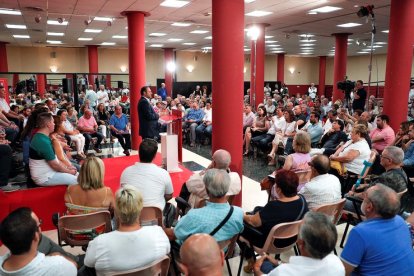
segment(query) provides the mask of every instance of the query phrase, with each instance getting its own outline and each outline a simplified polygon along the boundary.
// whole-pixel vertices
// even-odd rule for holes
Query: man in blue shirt
[[[189,128],[190,130],[190,146],[193,147],[195,146],[196,134],[196,129],[197,127],[201,122],[204,116],[204,111],[200,109],[199,110],[199,106],[197,102],[193,102],[195,103],[192,103],[192,107],[185,116],[184,119],[185,123],[184,121],[183,129],[185,130]]]
[[[311,146],[315,148],[319,142],[323,134],[323,130],[321,125],[319,123],[319,114],[315,112],[311,112],[310,114],[310,118],[309,123],[310,123],[307,128],[307,132],[308,132],[311,138]]]
[[[394,190],[382,184],[377,184],[368,189],[361,208],[367,219],[356,226],[351,231],[348,240],[341,255],[341,259],[345,267],[346,275],[413,275],[414,267],[414,255],[410,233],[407,225],[401,217],[397,215],[400,207],[400,199]]]
[[[115,107],[115,111],[114,113],[111,117],[109,121],[109,123],[111,131],[111,135],[117,138],[119,142],[124,150],[124,152],[123,153],[127,156],[131,155],[130,154],[129,149],[131,149],[131,141],[129,129],[130,129],[128,119],[125,114],[122,113],[122,108],[119,104]]]
[[[414,125],[410,125],[408,134],[410,139],[406,144],[402,146],[403,150],[405,150],[404,155],[403,165],[406,166],[410,166],[414,165],[414,142],[413,144],[414,138]]]
[[[162,98],[162,101],[165,101],[167,96],[167,91],[165,87],[165,83],[161,83],[161,87],[157,90],[157,94]]]

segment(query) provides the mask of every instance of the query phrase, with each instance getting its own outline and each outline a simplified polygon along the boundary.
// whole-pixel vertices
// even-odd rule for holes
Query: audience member
[[[8,141],[3,139],[5,135],[0,134],[0,163],[2,167],[0,171],[0,189],[4,192],[9,192],[17,190],[19,190],[19,186],[13,186],[10,182],[9,184],[9,179],[10,173],[12,169],[12,148],[8,145]]]
[[[130,154],[129,150],[131,149],[131,136],[129,131],[130,129],[130,125],[128,121],[128,119],[125,114],[122,113],[122,107],[118,105],[118,106],[115,107],[115,112],[111,117],[109,121],[109,125],[111,130],[111,135],[117,138],[119,142],[124,150],[123,153],[127,156],[131,155]]]
[[[323,134],[323,130],[320,124],[319,123],[319,114],[315,112],[311,112],[310,114],[309,125],[308,123],[306,127],[305,125],[306,130],[310,136],[311,140],[311,145],[312,147],[316,147],[320,141]]]
[[[341,256],[347,275],[389,275],[411,275],[414,270],[414,253],[412,249],[412,243],[407,225],[401,217],[397,215],[400,208],[400,203],[397,194],[390,188],[379,183],[367,190],[361,209],[367,220],[360,223],[351,230],[348,239]]]
[[[395,135],[394,131],[389,125],[389,117],[386,115],[379,115],[376,119],[377,128],[373,129],[370,133],[369,135],[371,139],[372,144],[372,148],[376,150],[380,155],[384,148],[391,145],[395,139]]]
[[[109,112],[105,109],[105,105],[103,103],[99,103],[95,114],[98,126],[98,129],[102,134],[104,138],[104,143],[106,143],[107,133],[107,127],[109,122],[110,116]]]
[[[187,239],[183,244],[180,251],[181,262],[180,267],[185,275],[212,276],[222,276],[222,269],[224,262],[224,254],[223,252],[214,238],[207,234],[194,234]]]
[[[67,113],[66,109],[61,109],[57,112],[57,116],[59,116],[61,124],[57,130],[56,132],[58,133],[62,132],[64,135],[68,135],[71,142],[72,140],[75,144],[77,153],[77,158],[82,159],[86,158],[86,156],[83,151],[85,146],[85,137],[76,129],[73,126],[67,118]]]
[[[332,253],[337,241],[338,234],[335,226],[332,222],[330,218],[323,214],[311,211],[306,214],[300,227],[298,238],[296,243],[302,256],[291,256],[287,264],[283,264],[266,254],[260,260],[256,262],[254,268],[255,276],[263,275],[259,268],[266,268],[269,263],[278,266],[266,275],[273,276],[279,275],[294,276],[300,275],[303,276],[325,275],[334,276],[345,276],[345,270],[343,265],[338,257]]]
[[[115,214],[118,224],[117,230],[100,235],[90,242],[87,249],[84,262],[86,267],[95,268],[97,275],[111,275],[116,272],[120,272],[145,266],[162,257],[168,254],[170,250],[170,245],[167,237],[160,226],[149,226],[141,227],[139,219],[143,206],[143,200],[142,196],[138,190],[132,186],[126,185],[118,190],[116,194],[115,210]]]
[[[208,101],[204,110],[204,116],[202,120],[201,124],[196,127],[196,141],[201,143],[201,142],[205,141],[206,138],[211,139],[212,135],[212,113],[211,102]]]
[[[200,123],[201,123],[204,116],[204,111],[201,109],[199,109],[199,105],[196,101],[192,103],[191,108],[186,115],[185,114],[183,128],[184,130],[189,129],[190,133],[190,145],[191,147],[195,146],[196,136],[196,129]]]
[[[0,89],[0,112],[1,112],[6,116],[8,120],[13,121],[18,127],[20,120],[21,122],[24,118],[23,115],[19,114],[15,112],[10,109],[10,105],[7,102],[5,98],[5,88],[1,86]]]
[[[85,97],[85,101],[88,100],[90,105],[90,108],[95,109],[96,105],[97,105],[98,97],[97,93],[93,90],[93,85],[88,85],[88,89],[87,89]]]
[[[150,206],[158,207],[159,209],[163,210],[167,201],[171,199],[173,194],[173,188],[171,178],[168,172],[165,170],[152,163],[157,153],[158,145],[155,140],[146,138],[142,141],[139,148],[139,154],[138,154],[140,162],[138,162],[133,165],[128,167],[122,172],[120,180],[121,186],[126,185],[130,185],[136,187],[141,193],[143,197],[145,207]]]
[[[308,204],[308,209],[314,209],[320,205],[329,204],[337,202],[341,199],[341,185],[339,180],[335,175],[329,174],[330,168],[330,161],[328,157],[324,155],[315,155],[309,163],[311,170],[311,180],[307,183],[304,186],[298,193],[304,196]]]
[[[338,119],[334,119],[332,123],[332,127],[329,131],[325,133],[321,139],[321,148],[320,153],[322,153],[328,156],[335,153],[339,146],[345,143],[348,139],[348,138],[345,132],[343,131],[344,127],[344,123],[342,120]]]
[[[245,151],[243,155],[248,155],[250,151],[250,145],[251,139],[257,136],[259,136],[265,133],[266,133],[270,126],[266,116],[267,115],[266,110],[263,106],[259,106],[258,108],[257,115],[251,127],[246,128],[245,134],[244,137]]]
[[[96,137],[97,139],[96,143],[94,144],[94,148],[95,152],[100,153],[103,151],[100,149],[100,145],[103,139],[104,138],[102,134],[97,131],[98,129],[98,125],[95,119],[92,115],[92,111],[88,109],[85,109],[83,116],[79,118],[78,124],[78,128],[85,138],[85,144],[84,151],[87,155],[92,137]]]
[[[38,130],[34,135],[30,143],[29,164],[31,177],[36,184],[42,186],[67,185],[73,185],[78,183],[76,178],[77,170],[73,167],[67,167],[58,160],[53,149],[52,143],[49,136],[54,130],[54,121],[51,113],[40,113],[37,117],[37,122]]]
[[[42,237],[40,228],[42,223],[37,216],[28,208],[20,208],[11,212],[2,222],[0,228],[0,238],[3,244],[11,251],[0,258],[0,275],[56,275],[73,276],[77,275],[77,264],[71,259],[58,253],[54,253],[50,256],[46,256],[38,251],[38,247]]]

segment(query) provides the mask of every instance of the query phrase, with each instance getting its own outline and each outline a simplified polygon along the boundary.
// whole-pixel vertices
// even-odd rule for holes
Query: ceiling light
[[[102,43],[101,44],[101,45],[106,46],[112,46],[117,44],[114,42],[104,42]]]
[[[314,39],[309,39],[305,42],[316,42],[318,40]]]
[[[95,21],[99,21],[112,22],[113,20],[113,18],[107,17],[94,17],[93,20]]]
[[[284,51],[283,50],[280,50],[276,51],[272,51],[272,53],[284,53]]]
[[[316,45],[313,43],[307,43],[306,44],[302,44],[299,46],[303,47],[314,46]]]
[[[64,36],[64,33],[49,32],[47,32],[47,35],[50,36]]]
[[[77,39],[80,41],[90,41],[94,38],[83,38],[81,37]]]
[[[65,19],[61,18],[57,20],[47,20],[47,24],[50,25],[61,25],[65,26],[68,25],[68,21],[64,21],[64,20]]]
[[[186,68],[189,73],[190,73],[194,70],[194,66],[190,65],[187,65]]]
[[[173,26],[183,27],[187,27],[192,25],[191,23],[181,22],[177,22],[170,24]]]
[[[251,3],[257,0],[244,0],[245,3]]]
[[[185,45],[191,45],[189,46],[193,45],[196,45],[196,43],[188,42],[184,43],[181,44]]]
[[[244,51],[246,52],[251,50],[252,49],[245,48]]]
[[[6,27],[12,29],[27,29],[26,25],[22,25],[10,24],[5,24]]]
[[[257,41],[257,40],[260,35],[260,30],[257,26],[254,26],[250,27],[247,33],[247,36],[253,41]]]
[[[201,49],[210,50],[213,48],[210,46],[205,46],[207,47],[204,47]]]
[[[159,5],[161,6],[168,7],[179,8],[184,6],[188,4],[189,2],[190,1],[174,0],[165,0]]]
[[[301,50],[313,50],[313,48],[309,47],[304,47],[306,48],[301,48]]]
[[[150,33],[149,36],[158,37],[164,36],[167,34],[165,33]]]
[[[176,38],[169,38],[168,41],[175,42],[181,41],[184,39]]]
[[[386,42],[375,42],[374,44],[382,45],[386,45],[388,43]]]
[[[364,52],[361,51],[356,53],[360,54],[367,54],[369,52],[365,52]]]
[[[326,13],[332,12],[335,11],[343,9],[341,7],[325,6],[323,7],[322,7],[310,10],[308,13],[309,14]]]
[[[246,16],[259,17],[267,16],[268,15],[272,14],[272,12],[262,11],[256,11],[258,10],[251,12],[250,13],[246,13]]]
[[[62,44],[62,41],[50,40],[45,41],[50,44]]]
[[[0,14],[13,15],[21,15],[21,11],[17,10],[8,9],[2,8],[0,8]]]
[[[42,18],[40,15],[36,15],[38,16],[34,16],[36,17],[34,18],[36,23],[40,23]]]
[[[354,39],[348,38],[349,43],[350,41],[354,41]]]
[[[266,35],[268,36],[265,36],[265,39],[272,38],[275,36]]]
[[[120,39],[125,39],[129,37],[125,35],[115,35],[111,37],[113,38]]]
[[[270,40],[266,40],[265,43],[268,44],[272,43],[276,43],[279,41]]]
[[[282,45],[277,44],[274,44],[270,45],[266,45],[271,48],[279,47]]]
[[[309,52],[303,52],[298,54],[302,55],[310,55],[313,53]]]
[[[111,27],[112,25],[112,21],[108,21],[107,24],[108,27]]]
[[[208,36],[203,39],[207,39],[211,40],[212,38],[212,36]]]
[[[297,36],[300,36],[298,37],[305,38],[313,37],[316,35],[310,34],[301,34]]]
[[[381,32],[385,33],[389,33],[389,30],[384,30]]]
[[[346,24],[341,24],[337,25],[337,27],[348,28],[354,27],[362,25],[363,24],[357,23],[344,23]]]
[[[380,45],[374,45],[371,47],[376,48],[382,48],[384,46]]]
[[[166,69],[170,72],[174,72],[176,69],[176,64],[173,62],[168,62],[166,65]]]
[[[52,65],[51,67],[50,65],[50,70],[52,73],[56,73],[58,70],[57,66]]]
[[[158,47],[159,48],[165,46],[162,44],[151,44],[150,47]]]
[[[99,29],[98,29],[85,29],[84,32],[89,33],[99,33],[103,31]]]
[[[121,66],[120,68],[121,72],[125,73],[127,71],[127,67],[125,66]]]
[[[190,33],[197,34],[202,34],[210,32],[206,30],[193,30],[195,31],[191,31]]]
[[[84,24],[87,26],[93,21],[89,18],[89,19],[84,21]]]
[[[30,36],[28,35],[13,35],[14,38],[30,38]]]

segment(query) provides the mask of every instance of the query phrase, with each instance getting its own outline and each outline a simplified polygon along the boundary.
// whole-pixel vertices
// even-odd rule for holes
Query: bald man
[[[181,263],[180,266],[185,275],[196,275],[201,276],[205,275],[214,276],[222,275],[222,269],[224,262],[224,252],[220,248],[218,244],[213,237],[207,234],[194,234],[185,241],[182,246],[180,250]]]

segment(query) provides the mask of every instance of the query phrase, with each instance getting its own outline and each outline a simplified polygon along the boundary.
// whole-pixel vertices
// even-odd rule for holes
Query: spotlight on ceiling
[[[370,15],[374,15],[373,14],[374,5],[368,5],[366,6],[361,6],[357,13],[357,16],[361,18],[362,17],[366,17]]]
[[[63,18],[57,18],[58,23],[61,24],[66,20]]]
[[[111,27],[112,26],[112,22],[110,21],[108,21],[107,24],[108,27]]]
[[[84,24],[87,26],[93,21],[89,18],[90,19],[84,20]]]
[[[41,17],[42,16],[38,15],[34,18],[36,23],[40,23],[41,21]]]

